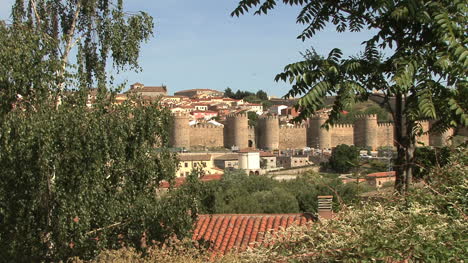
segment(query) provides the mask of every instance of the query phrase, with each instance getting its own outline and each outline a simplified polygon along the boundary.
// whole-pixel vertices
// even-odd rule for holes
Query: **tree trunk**
[[[415,144],[411,139],[407,146],[406,151],[406,160],[405,171],[406,175],[405,182],[405,192],[408,192],[412,183],[412,176],[414,161]]]
[[[403,97],[401,93],[397,93],[395,97],[395,109],[393,119],[394,117],[395,131],[395,142],[397,149],[397,157],[394,164],[394,168],[396,175],[395,185],[395,189],[399,194],[403,193],[406,181],[405,174],[406,169],[405,168],[405,160],[406,156],[405,147],[404,135],[403,114]]]
[[[406,175],[405,182],[405,192],[408,192],[410,187],[412,183],[412,175],[414,163],[414,155],[416,147],[416,138],[414,130],[415,126],[415,121],[406,119],[405,121],[406,123],[406,133],[405,137],[406,137],[405,143],[406,141],[405,148],[405,156],[406,160],[405,165],[405,171]]]

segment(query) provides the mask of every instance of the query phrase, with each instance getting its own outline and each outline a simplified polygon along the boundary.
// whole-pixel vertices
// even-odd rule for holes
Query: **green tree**
[[[225,97],[232,98],[234,97],[234,94],[231,88],[229,88],[229,87],[225,89],[224,94]]]
[[[16,0],[12,9],[12,24],[1,23],[2,41],[12,44],[7,38],[17,34],[16,38],[24,38],[26,42],[15,50],[9,49],[1,51],[11,57],[22,55],[22,60],[31,63],[40,63],[36,69],[24,66],[8,67],[2,73],[0,88],[9,95],[10,102],[18,93],[27,99],[32,95],[36,101],[39,91],[45,91],[56,97],[56,105],[60,104],[64,91],[71,88],[80,89],[86,89],[97,88],[101,93],[105,93],[109,85],[113,83],[113,79],[109,77],[106,71],[109,60],[118,72],[125,69],[132,69],[139,70],[138,59],[141,43],[148,40],[152,33],[153,26],[152,17],[145,13],[141,12],[130,15],[123,10],[123,0],[106,1],[102,0],[54,0],[50,1],[40,0]],[[21,72],[32,77],[29,80],[17,75]],[[13,78],[5,77],[4,73],[15,74]],[[40,71],[47,77],[39,75],[30,76]],[[70,63],[72,54],[77,54],[71,65]],[[31,68],[34,73],[27,73]]]
[[[296,107],[301,109],[301,113],[296,120],[301,120],[309,116],[323,106],[326,95],[337,94],[329,119],[324,127],[338,122],[341,111],[353,102],[366,100],[372,95],[381,97],[382,103],[392,110],[392,115],[396,128],[395,138],[397,149],[395,168],[397,175],[395,186],[400,193],[411,186],[412,179],[416,138],[422,131],[418,121],[428,119],[439,119],[438,124],[434,126],[434,130],[444,130],[450,127],[468,125],[468,91],[466,79],[468,59],[467,39],[466,35],[468,3],[462,0],[445,0],[439,1],[423,0],[409,1],[377,0],[353,1],[349,0],[331,1],[324,0],[314,1],[282,0],[286,4],[302,6],[296,21],[306,26],[298,38],[304,41],[311,38],[324,28],[327,22],[331,22],[339,32],[349,31],[354,32],[369,29],[376,33],[365,43],[364,53],[343,60],[341,50],[333,48],[325,59],[312,52],[305,60],[285,66],[284,72],[277,75],[276,80],[288,81],[293,84],[291,89],[284,97],[302,96]],[[238,16],[257,6],[256,15],[265,14],[276,6],[277,0],[242,0],[231,15]],[[383,51],[389,53],[387,57],[382,56]]]
[[[342,144],[334,148],[330,157],[329,162],[330,167],[337,172],[341,173],[345,173],[350,172],[352,168],[358,165],[359,159],[359,152],[358,148],[354,146],[350,146]]]
[[[263,101],[268,100],[268,95],[265,91],[261,90],[259,90],[258,92],[257,90],[256,97]]]
[[[256,127],[258,122],[258,115],[254,112],[248,112],[247,114],[248,118],[248,122],[249,126],[251,126]]]
[[[145,13],[129,14],[123,11],[123,1],[85,0],[16,0],[12,10],[12,24],[0,21],[0,149],[0,222],[0,258],[18,262],[57,262],[76,255],[88,260],[103,248],[112,249],[127,244],[140,248],[141,239],[163,241],[168,237],[185,235],[190,228],[196,210],[190,197],[184,195],[159,198],[155,194],[160,181],[173,179],[177,163],[174,154],[168,151],[168,129],[171,123],[169,113],[155,105],[144,105],[137,99],[120,106],[114,105],[113,96],[106,91],[114,87],[113,78],[105,73],[109,62],[119,71],[126,69],[139,69],[137,60],[141,43],[151,37],[153,27],[152,18]],[[98,95],[92,108],[85,106],[90,88],[98,88]],[[76,59],[71,59],[72,54],[76,54]]]

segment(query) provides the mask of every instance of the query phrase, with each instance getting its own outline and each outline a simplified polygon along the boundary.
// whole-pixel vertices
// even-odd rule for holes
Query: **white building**
[[[252,175],[259,175],[261,171],[260,164],[260,152],[252,151],[247,151],[243,152],[239,152],[238,162],[239,168],[245,170],[247,174]]]
[[[286,105],[274,105],[272,106],[268,109],[269,113],[275,114],[277,115],[281,115],[281,110],[288,108],[288,106]]]

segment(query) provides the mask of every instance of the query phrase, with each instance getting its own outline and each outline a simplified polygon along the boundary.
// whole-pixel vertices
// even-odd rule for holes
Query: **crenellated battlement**
[[[171,146],[188,148],[192,145],[206,145],[214,147],[223,147],[230,148],[235,145],[240,148],[255,147],[272,150],[277,149],[302,148],[307,146],[322,149],[329,149],[340,144],[347,144],[376,149],[380,146],[390,146],[394,144],[393,122],[379,122],[377,114],[363,114],[356,116],[356,121],[352,123],[333,124],[328,130],[321,127],[329,118],[328,113],[318,113],[309,118],[308,122],[291,125],[281,124],[279,115],[265,115],[259,116],[257,127],[248,126],[248,116],[245,112],[229,114],[224,125],[217,125],[209,123],[200,123],[189,127],[190,114],[183,112],[172,113],[173,119],[171,142]],[[418,139],[426,145],[444,145],[453,131],[442,134],[425,134]],[[432,121],[423,120],[418,122],[425,132],[430,129]]]
[[[380,127],[393,127],[394,125],[394,123],[392,122],[379,122],[376,124]]]
[[[331,129],[338,128],[348,128],[352,129],[354,128],[354,124],[349,124],[345,123],[343,124],[333,124],[335,125],[331,126]]]
[[[184,112],[175,112],[177,113],[172,113],[171,116],[175,118],[189,118],[190,115]]]
[[[309,118],[311,119],[316,120],[327,120],[329,118],[329,114],[325,113],[317,113],[313,115]]]
[[[278,128],[283,129],[306,129],[308,126],[305,124],[297,124],[293,126],[286,125],[282,125]]]
[[[278,116],[276,115],[261,115],[263,116],[259,116],[259,120],[278,120]]]
[[[219,126],[212,124],[208,124],[202,123],[204,124],[198,124],[191,126],[190,127],[190,128],[195,129],[224,129],[224,127],[223,126]]]
[[[248,118],[248,117],[247,113],[237,113],[235,114],[230,114],[226,115],[226,118],[232,119],[239,118]]]
[[[359,114],[361,115],[356,115],[356,119],[361,120],[372,120],[377,119],[377,114]]]

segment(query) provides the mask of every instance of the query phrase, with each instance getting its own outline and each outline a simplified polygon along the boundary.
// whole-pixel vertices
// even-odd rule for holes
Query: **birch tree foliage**
[[[466,35],[468,3],[462,0],[444,0],[440,1],[420,0],[401,1],[395,0],[374,0],[356,1],[350,0],[330,1],[288,0],[278,1],[242,0],[231,15],[240,16],[254,9],[256,15],[268,14],[279,3],[303,7],[297,17],[297,23],[304,25],[304,29],[298,38],[305,41],[313,37],[328,24],[335,26],[337,32],[349,31],[354,32],[371,29],[377,33],[363,43],[364,51],[349,58],[343,58],[341,49],[332,49],[327,56],[322,57],[312,52],[301,61],[285,66],[284,71],[276,76],[275,80],[288,82],[292,85],[285,97],[301,96],[295,108],[301,109],[301,113],[295,120],[303,120],[322,107],[326,95],[337,95],[326,127],[335,124],[342,110],[356,102],[366,100],[377,91],[392,112],[397,132],[395,141],[399,154],[396,162],[397,178],[396,186],[400,191],[404,183],[408,187],[411,182],[411,172],[417,135],[423,133],[418,121],[431,119],[439,121],[433,128],[439,132],[446,130],[450,127],[468,126],[468,88],[466,79],[468,62],[467,33]]]
[[[6,69],[0,77],[1,96],[11,102],[15,100],[14,92],[24,97],[29,97],[42,91],[52,92],[58,96],[62,96],[65,90],[97,88],[102,91],[115,84],[106,70],[112,67],[118,71],[125,70],[140,70],[138,62],[141,44],[149,39],[153,33],[153,18],[144,12],[125,12],[122,0],[16,0],[12,8],[11,20],[3,21],[0,26],[2,33],[2,44],[11,47],[16,53],[8,51],[4,58],[10,62],[3,65]],[[11,76],[15,74],[30,75],[32,70],[35,76],[19,78]],[[21,68],[12,66],[26,62]],[[33,63],[48,63],[48,67]]]
[[[118,70],[139,69],[138,58],[141,43],[149,39],[153,29],[152,17],[145,13],[126,13],[122,1],[93,0],[17,0],[13,6],[11,20],[0,21],[0,162],[0,262],[59,262],[75,256],[89,260],[102,250],[130,246],[142,250],[154,242],[163,242],[170,237],[187,235],[196,214],[191,197],[187,195],[161,197],[156,194],[160,180],[170,180],[174,178],[177,161],[175,155],[168,150],[170,114],[156,105],[143,105],[137,100],[116,106],[105,91],[113,86],[112,77],[105,72],[111,65]],[[98,97],[91,109],[85,105],[89,88],[99,88]]]

